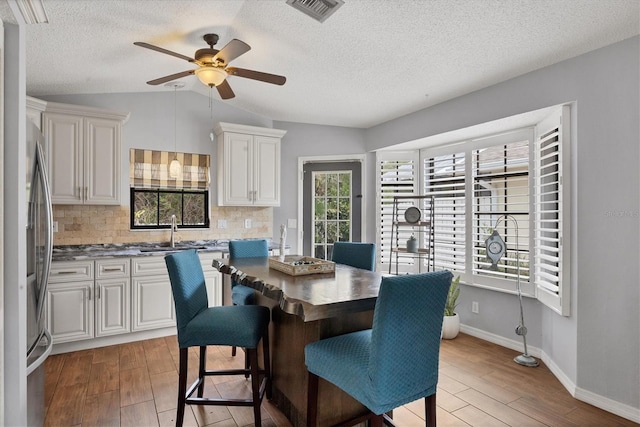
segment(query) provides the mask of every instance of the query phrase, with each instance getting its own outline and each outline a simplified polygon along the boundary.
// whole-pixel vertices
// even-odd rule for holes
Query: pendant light
[[[184,83],[180,82],[171,82],[166,85],[174,88],[174,157],[170,164],[169,169],[169,177],[175,179],[182,178],[182,166],[177,158],[177,100],[176,102],[177,94],[177,89],[184,87]]]

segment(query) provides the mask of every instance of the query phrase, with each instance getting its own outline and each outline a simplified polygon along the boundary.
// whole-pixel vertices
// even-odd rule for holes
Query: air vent
[[[344,4],[344,0],[287,0],[286,3],[309,16],[322,23],[338,9],[338,8]]]

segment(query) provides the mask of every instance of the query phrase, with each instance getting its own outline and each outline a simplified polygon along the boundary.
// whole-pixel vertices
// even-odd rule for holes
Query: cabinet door
[[[111,205],[120,205],[121,140],[121,126],[119,121],[94,118],[85,118],[84,126],[85,130],[84,138],[85,142],[84,149],[84,171],[85,203],[90,204]]]
[[[95,300],[96,318],[96,336],[102,336],[126,333],[130,331],[130,278],[118,278],[120,279],[97,280],[95,288],[96,294]]]
[[[174,306],[168,273],[159,275],[135,277],[132,280],[133,291],[132,289],[133,318],[132,329],[134,331],[152,329],[164,327],[175,326],[175,317]]]
[[[94,338],[94,305],[92,291],[94,286],[93,281],[79,281],[66,284],[49,284],[47,300],[47,326],[52,335],[54,344],[64,342]]]
[[[46,135],[47,145],[50,149],[49,163],[51,167],[49,169],[52,204],[81,204],[84,196],[83,172],[83,154],[82,133],[83,122],[81,117],[63,114],[44,113],[44,134]]]
[[[219,204],[233,206],[247,206],[253,204],[253,170],[252,166],[253,150],[253,135],[248,135],[228,132],[224,134],[222,156],[219,156],[219,169],[223,175],[219,181]]]
[[[254,196],[253,201],[254,205],[263,206],[280,206],[280,139],[274,137],[254,136],[254,179],[253,186]]]

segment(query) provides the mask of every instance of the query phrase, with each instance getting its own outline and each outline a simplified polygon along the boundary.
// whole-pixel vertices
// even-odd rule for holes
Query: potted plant
[[[460,322],[459,317],[455,310],[460,292],[459,286],[460,276],[458,276],[453,279],[446,299],[444,316],[442,330],[442,339],[453,339],[458,335],[460,327]]]

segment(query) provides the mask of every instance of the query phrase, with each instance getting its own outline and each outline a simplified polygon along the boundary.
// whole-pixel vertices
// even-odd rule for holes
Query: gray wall
[[[577,101],[572,114],[573,173],[572,198],[571,317],[561,317],[544,307],[540,308],[540,326],[535,326],[535,312],[530,326],[540,328],[542,350],[582,392],[597,394],[635,408],[640,408],[640,291],[639,276],[640,231],[639,118],[639,61],[640,38],[636,37],[577,57],[366,130],[367,148],[372,150],[570,101]],[[512,309],[503,307],[472,316],[466,302],[461,313],[463,323],[483,328],[489,332],[502,334],[502,329],[496,325],[503,319],[512,319]],[[462,289],[462,299],[466,292],[474,297],[515,307],[516,301],[489,291]],[[371,223],[369,233],[375,232]]]
[[[282,141],[281,158],[281,206],[275,208],[273,213],[274,223],[274,240],[279,241],[280,224],[287,224],[287,219],[297,219],[299,178],[298,173],[298,157],[358,154],[362,155],[365,151],[364,130],[351,128],[282,122],[275,121],[274,128],[288,130]],[[288,230],[287,242],[291,247],[291,253],[297,253],[297,239],[294,235],[294,230]],[[372,181],[366,182],[366,188],[370,190]],[[301,224],[299,223],[296,233],[300,231]],[[367,191],[370,198],[373,193]],[[362,232],[366,235],[366,230]]]

